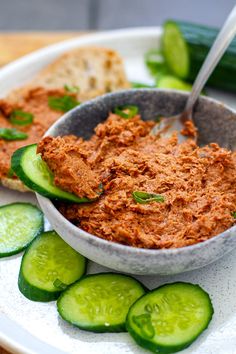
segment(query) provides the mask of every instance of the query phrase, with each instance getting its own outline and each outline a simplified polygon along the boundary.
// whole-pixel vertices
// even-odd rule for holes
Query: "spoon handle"
[[[227,18],[223,26],[215,40],[194,82],[192,90],[186,104],[184,113],[191,117],[192,110],[194,105],[200,94],[206,82],[218,63],[225,51],[236,34],[236,7],[235,5]]]

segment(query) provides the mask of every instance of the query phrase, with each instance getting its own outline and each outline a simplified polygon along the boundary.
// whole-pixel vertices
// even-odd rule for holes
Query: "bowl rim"
[[[51,200],[37,193],[36,194],[40,206],[46,204],[51,213],[53,218],[57,218],[59,223],[65,223],[66,227],[72,230],[72,232],[78,234],[78,242],[80,237],[96,246],[101,246],[103,245],[119,253],[121,251],[127,253],[136,254],[137,252],[147,256],[154,255],[156,256],[161,255],[174,255],[180,253],[184,254],[193,251],[201,249],[206,246],[213,244],[218,240],[227,238],[229,233],[236,231],[236,224],[221,233],[214,236],[204,241],[191,245],[177,248],[161,249],[155,249],[141,248],[110,241],[89,233],[75,225],[63,216],[55,206]],[[74,112],[98,103],[105,99],[107,97],[111,97],[130,92],[136,93],[149,92],[153,92],[174,93],[187,98],[189,93],[171,89],[145,88],[139,89],[127,89],[102,95],[85,102],[71,110],[67,112],[47,130],[43,137],[53,134],[53,130],[59,125],[68,119]],[[230,111],[236,116],[236,110],[221,102],[211,97],[202,96],[198,99],[202,101],[206,101],[222,107]]]

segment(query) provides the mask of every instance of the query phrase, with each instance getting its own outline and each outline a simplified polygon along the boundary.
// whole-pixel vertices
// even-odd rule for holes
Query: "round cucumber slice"
[[[80,198],[75,195],[62,190],[54,185],[54,178],[46,163],[42,160],[40,154],[36,153],[37,148],[37,144],[32,144],[21,148],[16,150],[12,156],[11,163],[11,168],[22,182],[29,188],[42,195],[51,199],[56,199],[78,203],[89,202],[90,200],[86,198]]]
[[[130,306],[141,296],[145,293],[143,286],[136,280],[129,276],[112,273],[104,273],[100,274],[90,275],[85,277],[62,293],[57,303],[58,311],[62,318],[82,329],[95,332],[118,332],[125,331],[125,320]]]
[[[86,259],[65,243],[55,231],[49,231],[42,234],[35,239],[25,253],[22,260],[21,265],[18,282],[19,289],[23,295],[32,300],[45,302],[57,299],[62,291],[69,285],[77,281],[85,273],[86,267]]]
[[[0,257],[7,257],[20,252],[27,247],[30,242],[39,234],[43,231],[44,225],[44,220],[42,212],[35,206],[31,204],[27,203],[14,203],[6,205],[0,207]]]
[[[164,31],[162,40],[163,52],[166,62],[171,72],[178,77],[184,79],[188,77],[189,72],[190,68],[188,48],[186,43],[176,23],[172,21],[167,21],[164,25]]]
[[[139,345],[152,351],[157,353],[173,353],[181,350],[189,346],[208,326],[214,312],[209,296],[200,286],[181,282],[170,284],[162,286],[145,295],[136,301],[131,307],[128,314],[126,323],[128,331]]]

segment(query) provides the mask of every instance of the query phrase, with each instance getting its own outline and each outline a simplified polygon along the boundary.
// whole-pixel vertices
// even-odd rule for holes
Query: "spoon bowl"
[[[38,200],[41,207],[52,226],[69,245],[89,259],[107,267],[120,271],[135,274],[175,274],[202,267],[218,259],[226,254],[236,246],[236,225],[209,240],[191,246],[173,249],[143,249],[124,245],[105,240],[88,233],[74,225],[62,216],[50,199],[37,195]],[[152,89],[139,89],[137,90],[128,90],[104,95],[81,105],[66,114],[49,129],[46,134],[54,136],[73,134],[88,139],[93,133],[93,129],[107,118],[108,114],[117,106],[128,105],[138,105],[143,120],[153,120],[159,116],[173,116],[184,108],[188,95],[177,91]],[[198,129],[198,144],[203,145],[214,142],[229,149],[233,149],[236,141],[236,112],[217,101],[206,97],[200,97],[193,112],[193,120]]]

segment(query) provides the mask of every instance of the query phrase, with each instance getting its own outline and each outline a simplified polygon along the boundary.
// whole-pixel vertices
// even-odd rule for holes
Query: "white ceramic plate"
[[[28,301],[17,289],[17,279],[22,254],[0,260],[0,341],[1,345],[15,352],[25,354],[61,354],[65,353],[98,354],[145,353],[146,351],[138,347],[127,333],[113,334],[98,334],[82,331],[62,321],[57,314],[55,303],[39,303]],[[136,277],[148,287],[154,288],[166,282],[185,281],[200,284],[210,295],[213,301],[215,313],[208,330],[204,332],[197,341],[182,353],[207,354],[236,354],[236,250],[217,262],[199,270],[175,276],[163,277],[146,277],[142,276]],[[152,82],[144,66],[144,54],[148,49],[159,46],[161,32],[160,28],[140,28],[136,29],[120,30],[86,36],[82,38],[74,39],[51,46],[27,56],[9,65],[0,71],[0,96],[3,96],[14,87],[21,85],[28,80],[43,67],[63,52],[76,47],[87,45],[93,45],[110,47],[118,50],[125,60],[125,65],[129,79],[133,81],[139,81]],[[0,188],[0,205],[16,201],[31,201],[36,203],[36,199],[33,194],[23,194],[10,191],[6,189]],[[219,92],[212,91],[211,95],[236,108],[236,96]],[[108,271],[104,268],[89,261],[88,273]]]

